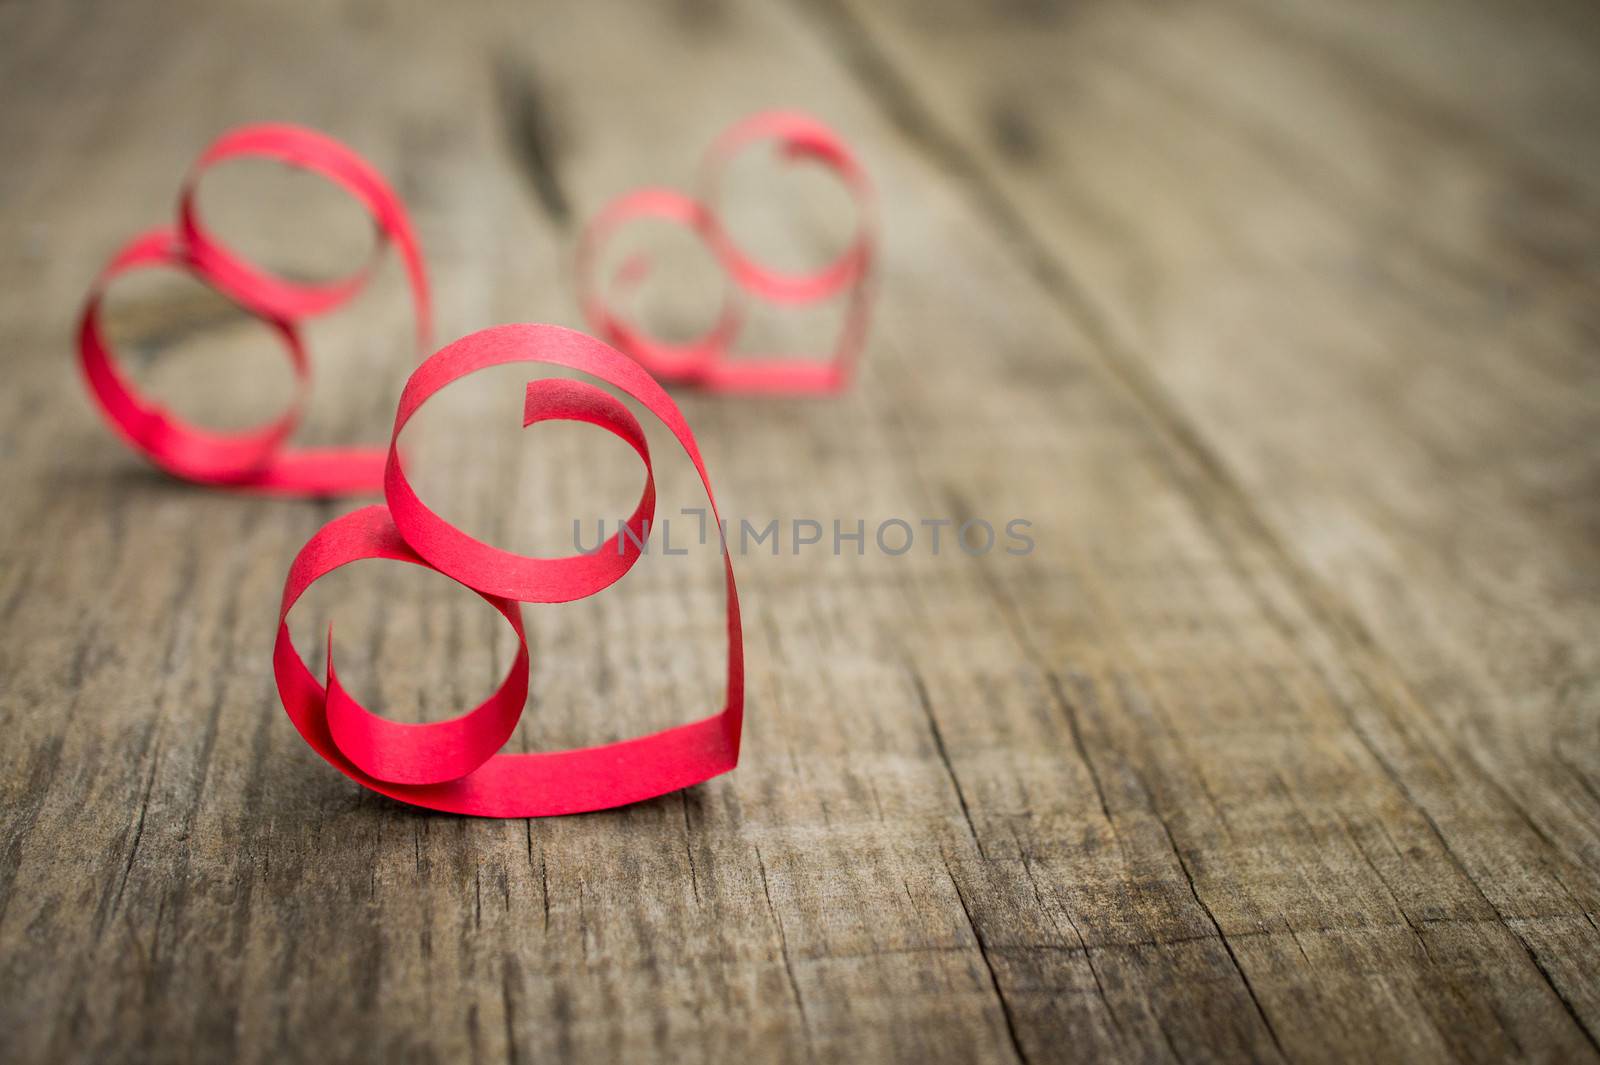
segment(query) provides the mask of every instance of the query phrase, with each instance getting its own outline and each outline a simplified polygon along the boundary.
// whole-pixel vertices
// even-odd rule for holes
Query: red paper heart
[[[735,124],[714,143],[703,166],[702,195],[698,198],[667,188],[645,188],[622,196],[605,207],[586,228],[578,249],[578,281],[584,312],[597,332],[661,379],[694,384],[712,391],[786,393],[832,393],[849,384],[864,341],[869,317],[876,235],[873,193],[865,173],[841,139],[818,120],[796,112],[762,112]],[[752,142],[775,140],[787,158],[818,161],[840,177],[856,202],[861,224],[853,242],[836,260],[812,274],[788,274],[761,265],[737,248],[715,212],[720,175],[730,160]],[[733,285],[716,324],[702,336],[684,343],[668,343],[653,337],[611,309],[596,276],[600,250],[621,226],[642,218],[657,218],[684,226],[696,234],[716,258]],[[788,356],[728,357],[741,325],[736,294],[741,290],[775,303],[801,306],[849,291],[844,323],[831,357],[825,360]],[[626,265],[613,282],[635,279],[642,259]]]
[[[565,379],[538,379],[527,384],[523,425],[559,418],[599,425],[628,442],[646,465],[646,483],[626,537],[620,532],[594,553],[554,559],[520,557],[476,540],[438,517],[411,490],[396,443],[410,416],[440,388],[482,368],[516,362],[542,363],[582,371],[622,390],[644,405],[671,430],[700,474],[716,526],[722,527],[711,485],[692,432],[670,397],[637,363],[592,337],[551,325],[506,325],[470,334],[430,356],[413,374],[400,397],[385,475],[387,506],[373,505],[332,521],[316,533],[292,562],[284,591],[273,667],[284,708],[306,741],[334,767],[374,791],[429,809],[492,817],[529,817],[590,811],[639,801],[698,783],[737,765],[744,707],[742,626],[732,564],[724,542],[728,645],[725,706],[720,712],[693,723],[602,746],[558,752],[498,753],[520,718],[529,684],[529,656],[518,604],[567,602],[597,593],[623,576],[640,555],[656,500],[649,450],[640,424],[619,400],[590,383]],[[502,686],[475,709],[448,721],[417,725],[389,721],[363,708],[339,683],[334,667],[330,634],[327,684],[318,683],[293,646],[286,616],[303,591],[323,575],[350,562],[373,558],[399,560],[434,569],[471,588],[505,616],[519,639],[519,652]]]
[[[414,303],[419,349],[425,350],[432,329],[429,290],[420,250],[403,204],[377,171],[351,149],[315,131],[279,123],[240,127],[220,137],[196,160],[181,190],[177,229],[157,228],[141,233],[120,250],[93,284],[79,323],[79,358],[93,397],[114,429],[156,465],[181,478],[205,484],[272,493],[323,495],[374,491],[380,486],[386,454],[382,448],[289,449],[283,445],[297,424],[310,386],[310,368],[297,323],[351,299],[369,279],[371,262],[348,278],[322,283],[291,282],[252,265],[211,235],[199,218],[195,194],[203,171],[220,162],[241,157],[264,157],[317,173],[351,193],[372,215],[383,243],[393,240],[402,255]],[[159,265],[188,271],[273,328],[284,341],[295,375],[295,392],[288,411],[264,425],[240,432],[218,432],[188,423],[138,393],[120,371],[99,322],[105,288],[116,276]]]

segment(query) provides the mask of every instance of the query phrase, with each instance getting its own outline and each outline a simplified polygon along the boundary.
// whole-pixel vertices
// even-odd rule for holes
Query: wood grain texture
[[[287,1060],[1059,1061],[1596,1060],[1600,1029],[1600,602],[1596,547],[1600,37],[1582,5],[1267,3],[1006,5],[698,2],[417,10],[378,3],[0,7],[0,330],[10,375],[0,413],[0,1056],[8,1061]],[[349,141],[394,177],[415,214],[435,282],[442,338],[511,319],[579,324],[569,263],[578,225],[613,195],[642,184],[687,184],[700,148],[730,120],[764,105],[805,105],[841,129],[886,192],[883,297],[860,383],[833,402],[681,397],[726,511],[752,519],[1030,518],[1032,555],[753,553],[738,559],[752,687],[744,762],[732,776],[631,809],[554,821],[483,822],[422,814],[361,791],[307,751],[279,711],[268,668],[277,596],[292,552],[343,505],[254,500],[191,489],[148,472],[97,423],[70,364],[69,327],[87,281],[119,239],[167,216],[183,166],[222,127],[263,117],[302,120]],[[595,742],[705,714],[718,696],[720,603],[714,556],[654,557],[602,597],[527,613],[537,676],[522,747]],[[620,450],[578,466],[583,430],[518,432],[518,379],[489,375],[444,395],[419,424],[419,490],[468,530],[516,549],[559,551],[570,516],[622,513],[638,479]],[[435,718],[487,691],[511,653],[495,615],[446,580],[359,565],[307,606],[298,633],[332,618],[360,693]],[[245,417],[283,380],[239,319],[188,286],[130,291],[118,323],[158,357],[138,372],[181,408]],[[391,265],[370,294],[311,329],[317,380],[309,439],[382,439],[411,359],[402,283]],[[265,176],[229,230],[296,267],[294,235],[348,232],[346,205]],[[740,212],[741,234],[784,255],[821,254],[842,236],[825,203]],[[667,459],[657,468],[664,507],[696,506],[690,470]],[[769,336],[826,334],[827,316],[757,323]]]

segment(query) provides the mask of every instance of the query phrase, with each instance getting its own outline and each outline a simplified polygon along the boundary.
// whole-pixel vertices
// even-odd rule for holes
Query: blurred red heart
[[[584,311],[595,331],[662,380],[692,384],[711,391],[785,393],[829,393],[841,390],[850,382],[866,335],[872,291],[872,264],[877,240],[873,193],[865,172],[840,138],[818,120],[797,112],[761,112],[734,125],[713,144],[703,168],[702,195],[698,198],[671,189],[651,187],[623,195],[606,206],[585,229],[578,250],[579,292]],[[860,220],[854,240],[838,258],[815,272],[791,275],[761,265],[737,247],[715,212],[720,178],[728,163],[751,143],[775,140],[786,158],[816,161],[838,175],[855,201]],[[649,334],[612,309],[596,276],[600,251],[619,228],[643,218],[658,218],[693,230],[717,260],[733,285],[717,321],[705,334],[685,343],[668,343]],[[730,357],[730,349],[742,326],[737,295],[742,291],[777,304],[808,305],[847,292],[844,322],[831,356],[827,360],[788,355]],[[638,256],[628,259],[610,280],[612,285],[636,284],[648,270],[648,261]]]

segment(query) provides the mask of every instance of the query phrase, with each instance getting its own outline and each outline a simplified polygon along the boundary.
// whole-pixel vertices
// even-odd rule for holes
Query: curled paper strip
[[[191,169],[180,193],[177,227],[148,229],[120,249],[93,284],[81,317],[78,337],[80,361],[92,394],[113,428],[133,447],[170,474],[202,484],[273,493],[321,495],[374,491],[381,485],[386,452],[380,447],[292,449],[283,446],[299,421],[310,385],[310,366],[297,322],[337,307],[361,291],[383,246],[393,241],[404,262],[414,306],[419,349],[425,350],[432,330],[429,288],[418,242],[402,202],[374,168],[349,148],[316,131],[283,124],[265,124],[235,128],[208,147]],[[138,393],[122,373],[100,323],[105,288],[120,275],[151,267],[181,268],[209,285],[271,327],[283,341],[296,377],[289,409],[268,423],[238,432],[217,432],[186,422]],[[316,173],[350,193],[371,215],[379,238],[371,261],[353,275],[333,282],[307,283],[286,280],[248,262],[213,236],[200,219],[195,195],[203,172],[222,161],[244,157],[267,158]]]
[[[872,187],[863,169],[840,138],[818,120],[796,112],[761,112],[733,126],[714,143],[704,162],[698,198],[667,188],[643,188],[611,201],[587,227],[578,246],[578,282],[584,313],[597,332],[663,380],[691,383],[712,391],[786,393],[831,393],[849,384],[866,336],[872,292],[872,265],[877,238]],[[753,143],[775,141],[786,159],[818,162],[839,177],[855,201],[859,230],[839,258],[812,273],[789,274],[761,265],[738,247],[719,219],[716,207],[722,174],[731,160]],[[733,282],[717,322],[704,334],[687,342],[671,343],[655,338],[611,308],[597,273],[601,251],[617,230],[642,218],[655,218],[684,226],[699,236]],[[773,303],[792,305],[815,303],[848,291],[843,325],[831,356],[824,360],[795,356],[728,356],[742,325],[739,296],[742,291]],[[627,284],[638,280],[648,268],[648,260],[634,257],[620,269],[611,284]]]
[[[400,398],[385,473],[386,506],[372,505],[330,522],[314,535],[291,564],[282,601],[273,666],[283,706],[305,740],[334,767],[372,790],[420,807],[478,816],[531,817],[597,810],[647,799],[706,780],[736,766],[745,702],[742,629],[731,558],[724,545],[728,647],[725,704],[720,712],[693,723],[597,747],[554,752],[500,753],[521,715],[529,684],[529,652],[518,603],[559,603],[587,597],[613,584],[638,561],[656,504],[650,452],[642,428],[626,406],[598,386],[574,379],[538,378],[527,384],[523,426],[551,420],[583,421],[604,428],[629,444],[645,464],[645,488],[628,526],[596,552],[561,558],[527,558],[483,544],[446,522],[419,500],[406,477],[397,445],[400,432],[417,409],[443,386],[486,367],[511,363],[539,363],[582,371],[633,396],[666,425],[695,465],[715,518],[717,506],[695,438],[673,400],[637,363],[599,341],[562,327],[524,324],[495,327],[466,336],[433,354],[413,373]],[[451,720],[420,725],[390,721],[363,708],[338,682],[330,638],[326,686],[314,677],[292,644],[286,616],[306,588],[336,568],[361,559],[392,559],[434,569],[470,588],[503,615],[519,640],[519,650],[501,687],[477,707]]]

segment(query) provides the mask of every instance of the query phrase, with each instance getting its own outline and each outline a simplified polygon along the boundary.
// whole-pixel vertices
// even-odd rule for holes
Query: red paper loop
[[[714,142],[702,169],[702,194],[711,221],[710,240],[736,280],[744,287],[770,300],[785,303],[806,303],[825,299],[858,282],[868,270],[875,238],[871,187],[865,173],[837,135],[819,121],[801,113],[773,111],[756,114],[734,125]],[[717,212],[723,171],[747,146],[767,140],[776,141],[787,160],[812,160],[830,169],[845,183],[862,215],[858,231],[850,245],[831,263],[811,273],[789,274],[764,266],[743,252],[719,222]]]
[[[135,447],[168,472],[202,483],[230,483],[246,472],[264,476],[285,438],[292,432],[299,417],[309,378],[308,364],[300,337],[290,322],[273,318],[263,318],[285,342],[295,377],[296,388],[289,410],[262,426],[235,433],[214,432],[187,424],[140,395],[121,374],[100,325],[100,309],[106,284],[123,274],[156,266],[194,270],[171,230],[160,228],[145,232],[120,249],[93,286],[81,320],[79,343],[82,364],[89,386],[114,427]]]
[[[402,784],[420,785],[441,783],[465,777],[490,757],[511,737],[526,701],[529,679],[529,656],[520,611],[514,600],[478,593],[506,618],[519,640],[517,658],[501,687],[475,709],[455,719],[427,724],[410,724],[391,721],[365,710],[340,684],[334,666],[331,627],[328,646],[327,727],[332,740],[360,770],[374,777]],[[317,535],[337,537],[340,532],[328,533],[340,522],[350,523],[349,528],[364,530],[373,549],[365,558],[386,558],[428,565],[384,534],[393,530],[383,507],[371,506],[330,525]]]
[[[595,269],[596,249],[605,245],[615,231],[640,218],[659,218],[691,229],[709,246],[707,235],[712,223],[705,208],[694,198],[672,189],[646,188],[625,195],[610,203],[590,224],[580,244],[580,281],[585,311],[592,323],[610,342],[636,359],[660,379],[675,381],[701,380],[736,338],[741,323],[737,297],[730,291],[717,322],[705,333],[691,341],[676,343],[660,340],[609,309],[595,287],[589,283]],[[636,257],[627,263],[617,281],[628,284],[637,283],[650,269],[649,259]]]
[[[876,242],[875,208],[870,180],[842,140],[818,120],[796,112],[762,112],[735,125],[715,141],[703,165],[700,199],[661,187],[642,189],[613,200],[591,221],[580,241],[578,259],[580,298],[586,315],[596,331],[662,379],[694,384],[712,391],[788,393],[835,393],[849,383],[866,336],[872,292],[872,265]],[[858,230],[850,245],[832,262],[815,271],[793,275],[765,266],[741,250],[721,223],[716,208],[722,174],[729,163],[752,143],[775,140],[786,159],[815,161],[836,173],[853,197],[859,216]],[[655,337],[612,309],[596,276],[600,252],[617,230],[644,217],[676,223],[695,233],[722,266],[733,287],[717,322],[702,336],[677,345]],[[736,293],[740,292],[786,306],[815,303],[848,291],[844,322],[832,355],[826,361],[790,356],[729,357],[741,323]],[[636,257],[611,282],[632,283],[640,278],[649,261]]]
[[[350,277],[330,282],[294,282],[251,264],[221,242],[201,223],[196,196],[203,172],[224,161],[250,157],[270,159],[320,175],[351,194],[372,216],[378,238],[373,260],[391,239],[400,253],[412,293],[419,347],[426,347],[431,331],[431,303],[420,248],[402,201],[375,168],[347,146],[315,130],[286,124],[268,123],[235,128],[212,143],[192,166],[179,199],[179,226],[196,266],[222,291],[241,304],[264,314],[289,319],[303,319],[326,313],[354,296],[367,282],[374,262],[370,261]]]
[[[742,628],[731,560],[724,546],[728,639],[726,698],[722,711],[693,723],[598,747],[526,754],[497,753],[516,725],[528,686],[528,652],[516,602],[561,602],[595,593],[614,582],[637,560],[638,547],[614,538],[596,555],[536,560],[509,554],[467,537],[424,506],[404,479],[399,453],[391,447],[387,477],[388,507],[368,507],[331,522],[311,538],[290,567],[281,607],[273,668],[285,710],[306,741],[337,769],[372,790],[420,807],[479,816],[528,817],[591,811],[647,799],[706,780],[736,766],[742,729],[744,680]],[[328,686],[316,681],[292,644],[286,616],[305,589],[332,569],[365,558],[385,558],[431,567],[470,587],[505,615],[520,639],[520,652],[501,688],[476,709],[450,721],[420,726],[387,721],[362,707],[339,685],[330,654]],[[443,386],[483,368],[515,362],[541,363],[585,372],[637,399],[670,429],[697,469],[719,528],[715,498],[694,436],[673,401],[636,363],[601,342],[559,326],[511,324],[471,334],[435,353],[414,372],[398,404],[394,440],[416,409]],[[634,518],[648,520],[654,505],[653,473],[642,428],[621,401],[590,383],[565,379],[539,379],[528,384],[523,425],[554,419],[584,421],[604,428],[630,443],[646,466],[646,488]]]
[[[637,560],[654,517],[655,487],[648,448],[641,426],[626,407],[608,393],[586,382],[560,379],[542,379],[528,382],[523,427],[547,420],[573,420],[601,426],[629,443],[645,464],[646,478],[641,498],[630,519],[594,553],[555,559],[522,557],[480,542],[445,521],[421,502],[405,476],[397,446],[400,431],[420,404],[455,377],[453,360],[439,358],[454,349],[454,344],[423,364],[408,382],[400,399],[385,479],[386,495],[393,520],[407,542],[432,565],[472,588],[526,602],[557,603],[588,597],[618,580]]]
[[[384,241],[393,239],[405,262],[416,314],[419,346],[426,347],[431,318],[430,299],[421,254],[402,204],[378,173],[347,148],[315,131],[284,125],[245,126],[221,137],[197,161],[180,197],[179,229],[150,229],[119,250],[91,288],[79,325],[79,356],[90,390],[113,428],[137,450],[168,473],[199,483],[269,493],[326,495],[373,491],[380,487],[387,454],[380,448],[289,449],[283,445],[298,423],[310,383],[309,365],[297,322],[349,299],[365,281],[368,270],[332,284],[304,284],[285,281],[247,263],[209,235],[195,213],[194,194],[199,175],[215,162],[246,155],[262,156],[313,170],[351,192],[373,216]],[[100,324],[104,289],[114,278],[137,269],[162,266],[184,270],[223,293],[283,337],[296,376],[296,390],[287,412],[263,426],[233,434],[214,431],[182,421],[157,403],[140,396],[120,372]]]

